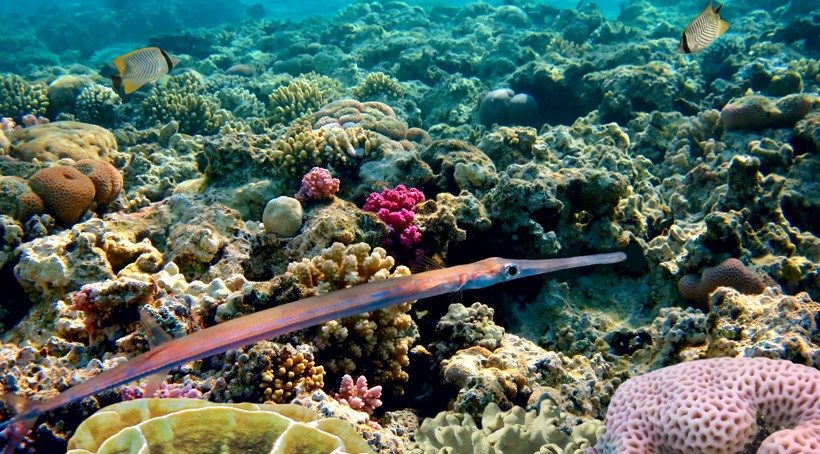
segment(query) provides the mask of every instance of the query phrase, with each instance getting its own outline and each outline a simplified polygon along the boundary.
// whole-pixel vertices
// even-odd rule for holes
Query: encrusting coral
[[[267,452],[271,454],[286,454],[299,452],[370,453],[374,452],[347,422],[332,418],[325,419],[308,409],[293,404],[221,404],[192,399],[165,399],[153,398],[126,401],[103,408],[82,423],[68,443],[68,454],[79,454],[153,451],[182,453],[221,452]]]
[[[676,452],[722,454],[739,454],[759,437],[763,438],[755,452],[762,454],[802,454],[820,451],[820,407],[816,404],[820,398],[820,371],[785,360],[740,357],[736,358],[716,358],[683,363],[663,368],[630,379],[619,386],[607,410],[606,431],[590,454],[639,454],[649,452]]]

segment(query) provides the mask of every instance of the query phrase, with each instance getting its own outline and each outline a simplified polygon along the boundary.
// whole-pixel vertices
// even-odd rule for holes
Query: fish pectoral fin
[[[145,398],[149,398],[153,397],[156,392],[164,381],[166,377],[170,371],[163,371],[151,375],[148,377],[147,382],[143,390],[143,395]]]
[[[164,330],[145,308],[140,313],[140,321],[145,332],[150,348],[154,349],[161,345],[173,340],[173,337]],[[152,397],[159,388],[160,384],[164,381],[169,371],[162,371],[149,376],[147,383],[143,391],[145,397]]]
[[[721,19],[719,22],[719,29],[718,36],[722,35],[729,29],[730,25],[727,21]]]

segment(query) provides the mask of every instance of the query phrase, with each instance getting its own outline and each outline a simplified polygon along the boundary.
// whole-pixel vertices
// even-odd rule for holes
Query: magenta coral
[[[319,167],[314,167],[303,177],[301,189],[293,196],[302,203],[310,199],[316,200],[327,199],[331,199],[339,190],[340,180],[333,177],[329,170]]]
[[[425,200],[424,194],[416,188],[407,189],[404,185],[399,185],[394,189],[386,189],[380,193],[371,193],[368,197],[363,209],[367,211],[376,212],[378,216],[390,229],[390,235],[383,241],[386,247],[394,246],[396,242],[404,249],[410,249],[421,241],[421,233],[417,226],[413,225],[415,218],[415,205]]]
[[[596,447],[587,450],[587,454],[631,454],[664,452],[726,454],[740,453],[758,437],[763,438],[756,452],[760,454],[820,453],[820,371],[784,360],[745,358],[717,358],[693,361],[659,369],[627,380],[617,390],[610,403],[606,416],[606,432],[598,441]],[[775,430],[768,435],[760,430]],[[764,426],[758,425],[758,417]]]
[[[342,379],[340,384],[339,393],[335,394],[335,398],[341,403],[347,405],[353,409],[365,412],[371,415],[376,408],[382,405],[380,398],[382,391],[382,386],[375,386],[369,389],[365,376],[359,376],[355,383],[350,375],[345,374]]]

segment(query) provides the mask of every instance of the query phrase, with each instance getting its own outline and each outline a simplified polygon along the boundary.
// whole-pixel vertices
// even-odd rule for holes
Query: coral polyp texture
[[[247,2],[164,0],[160,3],[113,0],[42,8],[35,2],[4,2],[0,55],[0,401],[0,427],[17,413],[15,394],[42,403],[130,360],[138,365],[158,334],[142,325],[153,320],[175,340],[211,329],[256,325],[270,309],[289,313],[281,321],[302,327],[315,316],[350,315],[225,351],[174,367],[153,397],[254,404],[294,402],[350,425],[379,453],[580,453],[596,444],[618,453],[619,429],[602,427],[608,408],[650,412],[649,395],[622,396],[646,373],[682,363],[716,377],[692,404],[676,401],[663,409],[684,422],[660,419],[644,427],[704,445],[646,448],[645,453],[707,453],[718,439],[706,435],[707,397],[737,398],[737,390],[767,391],[720,374],[725,369],[773,381],[795,369],[783,362],[712,368],[693,361],[715,358],[768,358],[820,369],[820,53],[820,6],[817,1],[732,0],[719,9],[730,30],[694,54],[678,54],[678,39],[709,0],[510,1],[404,2],[399,1]],[[331,440],[304,448],[311,452],[360,452],[357,445],[342,446],[295,417],[289,428],[314,435],[254,442],[267,424],[285,424],[276,416],[202,417],[212,428],[184,419],[189,409],[121,426],[105,446],[161,451],[235,451],[243,436],[255,451],[299,452],[291,440]],[[108,389],[93,380],[93,395],[41,414],[17,451],[66,452],[68,438],[95,409],[151,391],[144,379]],[[628,261],[523,278],[513,261],[488,275],[484,259],[533,260],[572,257],[626,251]],[[768,434],[795,428],[764,420],[714,419],[724,438],[742,434],[716,448],[755,451]],[[429,289],[471,289],[419,300]],[[385,296],[398,304],[360,313]],[[184,355],[183,348],[162,349],[152,355]],[[247,341],[254,329],[231,333]]]
[[[650,452],[675,452],[725,454],[741,453],[760,437],[756,452],[764,454],[796,454],[820,451],[820,407],[816,404],[820,398],[820,371],[784,360],[761,358],[717,358],[690,362],[667,367],[630,379],[620,386],[613,397],[606,415],[606,432],[587,454],[634,454]]]
[[[731,287],[745,294],[758,294],[763,292],[766,286],[760,276],[754,271],[748,268],[738,259],[730,258],[725,260],[716,266],[705,269],[700,276],[694,275],[687,275],[679,280],[678,287],[681,294],[684,298],[698,304],[704,304],[709,294],[719,287]]]

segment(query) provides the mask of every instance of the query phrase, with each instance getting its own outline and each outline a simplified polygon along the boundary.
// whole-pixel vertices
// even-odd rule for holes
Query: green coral
[[[367,75],[364,80],[357,86],[352,88],[352,92],[355,98],[362,100],[374,100],[383,95],[395,98],[399,98],[404,94],[404,90],[397,79],[382,72],[375,72]]]
[[[83,87],[76,99],[75,104],[76,119],[82,122],[95,124],[111,128],[115,126],[117,111],[122,104],[121,98],[114,90],[109,87],[98,84]]]
[[[573,420],[560,412],[559,406],[549,400],[545,400],[540,403],[540,410],[526,411],[523,407],[513,406],[509,411],[502,411],[495,402],[487,406],[482,415],[480,429],[471,416],[461,413],[441,412],[434,418],[428,418],[423,421],[415,437],[416,441],[410,444],[406,452],[410,454],[432,453],[463,454],[481,453],[485,454],[508,453],[565,454],[583,454],[586,449],[595,445],[598,437],[604,430],[603,423],[595,420]]]
[[[220,102],[222,107],[231,112],[236,118],[264,117],[266,113],[265,105],[252,93],[245,88],[237,87],[226,87],[217,91],[216,95]]]
[[[219,129],[228,119],[229,113],[220,109],[220,104],[217,97],[206,91],[206,84],[199,75],[191,72],[185,72],[171,77],[163,83],[153,88],[150,95],[144,100],[141,106],[142,118],[142,126],[149,127],[174,121],[179,122],[179,131],[183,133],[209,135],[217,133]]]
[[[44,116],[49,105],[46,86],[39,84],[30,84],[21,77],[14,74],[7,73],[0,75],[0,117],[10,117],[16,120],[20,120],[22,116],[29,114],[37,116]]]
[[[320,76],[313,73],[307,73],[293,79],[288,85],[277,88],[269,97],[272,113],[270,120],[274,123],[287,124],[296,119],[313,112],[331,100],[333,95],[338,89],[338,83],[332,79],[325,76]]]
[[[276,140],[273,146],[271,159],[275,165],[287,175],[294,178],[300,178],[314,166],[329,167],[336,171],[340,171],[355,168],[362,162],[378,157],[382,154],[381,145],[382,141],[376,133],[356,126],[346,128],[336,127],[313,129],[301,122],[295,122],[282,137]]]

